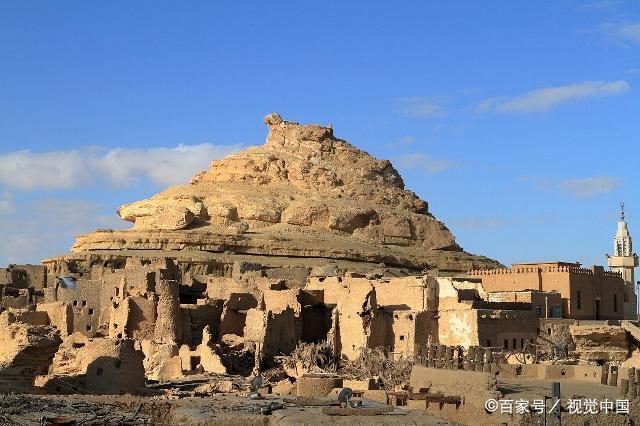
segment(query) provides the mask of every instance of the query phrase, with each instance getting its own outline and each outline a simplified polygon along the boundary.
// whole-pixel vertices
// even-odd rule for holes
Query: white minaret
[[[636,284],[634,280],[634,270],[638,263],[638,256],[632,252],[632,242],[625,219],[624,212],[624,203],[621,203],[620,221],[618,221],[616,233],[614,240],[614,256],[607,256],[608,265],[612,271],[620,272],[625,282],[625,301],[624,305],[625,319],[637,319],[638,305],[636,288]]]

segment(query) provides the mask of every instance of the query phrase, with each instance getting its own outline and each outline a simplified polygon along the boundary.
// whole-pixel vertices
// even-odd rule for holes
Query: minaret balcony
[[[611,256],[607,258],[608,266],[611,267],[637,267],[639,264],[637,256]]]

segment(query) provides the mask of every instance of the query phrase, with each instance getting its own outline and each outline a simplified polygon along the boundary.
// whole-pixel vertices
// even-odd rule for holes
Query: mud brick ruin
[[[76,238],[70,253],[45,259],[41,265],[11,265],[0,272],[0,392],[55,394],[150,394],[156,384],[178,382],[190,377],[209,376],[206,392],[240,392],[232,378],[263,375],[272,392],[302,397],[323,396],[345,385],[366,397],[386,403],[411,406],[457,420],[490,415],[480,406],[483,398],[500,394],[498,379],[564,379],[622,387],[624,394],[639,394],[635,370],[621,371],[637,365],[640,332],[632,312],[636,302],[623,273],[562,262],[514,265],[510,270],[490,259],[464,252],[447,227],[430,213],[427,203],[405,188],[402,178],[388,160],[378,160],[333,135],[332,127],[287,122],[274,112],[263,118],[268,129],[266,143],[211,162],[209,169],[195,175],[187,185],[172,187],[148,199],[121,206],[117,215],[134,225],[128,231],[99,230]],[[363,367],[378,353],[392,364],[409,363],[403,374],[387,375],[381,370],[367,377]],[[306,350],[321,352],[324,358],[305,358]]]

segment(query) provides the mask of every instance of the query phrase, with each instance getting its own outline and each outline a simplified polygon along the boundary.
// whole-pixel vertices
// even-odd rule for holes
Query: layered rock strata
[[[77,237],[72,249],[72,256],[102,251],[126,253],[148,250],[161,252],[165,255],[185,251],[317,259],[316,265],[331,260],[379,263],[413,269],[435,268],[462,271],[473,268],[497,266],[495,261],[465,253],[445,225],[430,214],[427,203],[405,188],[402,178],[389,161],[376,159],[333,135],[333,128],[285,121],[276,113],[264,117],[268,130],[266,143],[211,162],[209,169],[194,176],[189,184],[171,187],[148,199],[124,205],[118,211],[120,217],[133,223],[133,228],[125,231],[102,230]]]

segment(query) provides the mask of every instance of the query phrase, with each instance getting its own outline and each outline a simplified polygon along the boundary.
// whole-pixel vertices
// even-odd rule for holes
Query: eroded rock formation
[[[212,161],[208,170],[195,175],[189,184],[170,188],[148,199],[124,205],[118,211],[120,217],[133,223],[133,229],[126,231],[99,231],[78,237],[71,250],[78,254],[98,251],[141,250],[227,252],[260,255],[285,256],[377,262],[418,269],[437,267],[461,271],[484,266],[495,266],[496,262],[464,253],[446,226],[430,214],[427,203],[405,188],[402,178],[389,161],[376,159],[333,135],[333,128],[285,121],[273,112],[263,119],[269,130],[266,143],[259,147],[252,147],[221,160]]]

